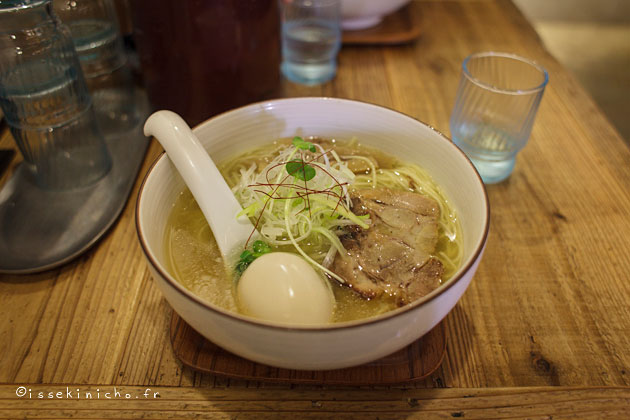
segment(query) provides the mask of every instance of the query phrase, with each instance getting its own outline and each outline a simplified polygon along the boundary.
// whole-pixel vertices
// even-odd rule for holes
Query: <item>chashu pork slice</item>
[[[438,241],[438,229],[439,207],[435,200],[416,193],[385,188],[355,190],[352,194],[353,212],[358,215],[369,214],[372,223],[369,229],[358,229],[340,238],[347,251],[346,255],[337,255],[330,269],[344,279],[351,288],[366,298],[373,298],[386,294],[394,296],[399,306],[409,303],[427,294],[439,286],[443,272],[442,263],[433,256]]]

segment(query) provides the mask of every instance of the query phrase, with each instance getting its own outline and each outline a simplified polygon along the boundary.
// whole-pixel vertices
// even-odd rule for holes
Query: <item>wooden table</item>
[[[508,181],[487,187],[493,213],[486,254],[468,291],[446,319],[448,350],[441,367],[425,381],[398,387],[335,387],[274,385],[225,379],[197,373],[182,366],[173,355],[168,336],[170,309],[151,279],[136,238],[133,212],[140,178],[119,221],[93,249],[65,267],[36,275],[2,275],[0,283],[0,417],[67,418],[160,418],[206,416],[217,419],[318,418],[334,419],[471,418],[629,418],[630,399],[630,150],[579,84],[546,50],[528,22],[508,0],[420,1],[412,6],[421,21],[423,34],[417,42],[406,46],[342,48],[338,76],[329,84],[311,88],[285,83],[284,96],[322,95],[363,100],[400,110],[448,133],[448,120],[456,91],[462,58],[473,52],[487,50],[510,51],[537,60],[549,70],[550,79],[529,144],[519,156],[515,171]],[[92,400],[66,398],[66,388],[95,393]],[[142,175],[161,150],[153,143],[142,169]],[[39,400],[36,394],[60,391],[65,397]],[[11,144],[5,132],[2,147]],[[31,393],[18,398],[20,390]]]

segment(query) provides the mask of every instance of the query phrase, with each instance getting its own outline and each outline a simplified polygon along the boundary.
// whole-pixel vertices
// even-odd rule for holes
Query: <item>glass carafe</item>
[[[43,188],[64,190],[90,185],[102,178],[111,169],[111,160],[103,137],[97,125],[91,101],[76,53],[68,29],[53,15],[50,0],[25,0],[9,1],[1,0],[0,5],[0,104],[17,145],[37,185]]]
[[[99,127],[105,136],[118,135],[135,127],[138,118],[135,102],[134,82],[130,67],[127,64],[127,58],[119,28],[117,15],[112,0],[53,0],[53,8],[55,13],[69,28],[92,100]]]

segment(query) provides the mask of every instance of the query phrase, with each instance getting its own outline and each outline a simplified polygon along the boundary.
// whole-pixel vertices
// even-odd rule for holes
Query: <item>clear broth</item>
[[[201,298],[229,311],[239,312],[232,274],[228,272],[207,222],[190,191],[186,188],[179,196],[174,204],[168,219],[165,241],[169,264],[169,269],[173,275],[182,285]],[[363,298],[349,288],[335,281],[331,281],[336,301],[336,305],[332,322],[341,322],[372,317],[396,308],[395,300],[387,295],[377,299],[369,300]],[[250,165],[255,161],[265,166],[267,159],[259,157],[263,154],[251,152],[224,162],[219,168],[230,185],[241,167]],[[396,167],[398,160],[379,151],[356,144],[351,146],[357,153],[369,155],[376,159],[380,168],[390,169]],[[268,155],[289,144],[290,140],[282,139],[260,149]],[[439,240],[438,249],[448,247],[452,241]],[[291,251],[290,247],[283,250]]]

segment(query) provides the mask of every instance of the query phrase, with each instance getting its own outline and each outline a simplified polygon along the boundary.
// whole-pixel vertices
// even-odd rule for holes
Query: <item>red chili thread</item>
[[[291,175],[287,175],[278,183],[273,183],[270,179],[270,171],[280,166],[284,166],[289,162],[282,162],[274,165],[267,169],[265,176],[267,183],[261,183],[251,184],[246,187],[250,188],[265,187],[274,190],[270,193],[256,188],[254,191],[266,195],[270,199],[265,201],[264,205],[255,221],[254,228],[250,234],[244,246],[246,249],[253,235],[258,228],[262,216],[267,205],[271,199],[292,199],[296,197],[290,197],[276,196],[280,187],[285,187],[292,188],[295,192],[298,198],[302,198],[305,203],[303,208],[298,213],[298,214],[308,209],[310,217],[312,216],[309,196],[312,194],[323,194],[329,197],[333,197],[338,201],[331,213],[331,217],[335,213],[340,205],[345,209],[349,211],[343,203],[343,186],[348,185],[348,182],[341,183],[328,171],[319,163],[313,163],[331,151],[329,150],[314,156],[311,160],[305,161],[303,152],[300,152],[300,160],[302,164],[302,173],[305,173],[305,168],[308,163],[321,170],[331,178],[333,179],[334,183],[331,187],[321,190],[309,189],[305,178],[303,186],[293,183],[284,183]],[[334,191],[338,186],[340,193]]]

